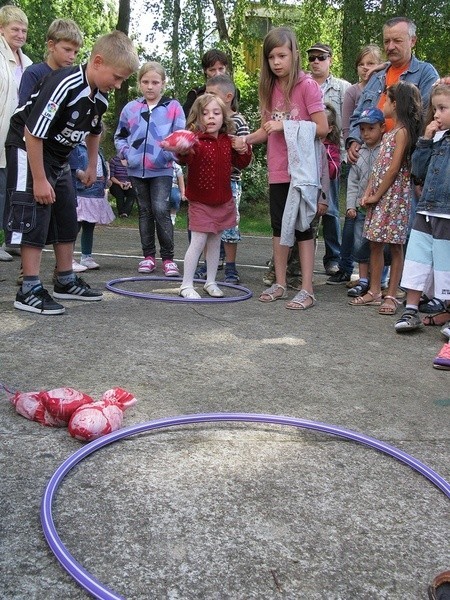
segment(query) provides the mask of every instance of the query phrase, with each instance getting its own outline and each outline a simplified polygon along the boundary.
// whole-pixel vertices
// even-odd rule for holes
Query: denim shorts
[[[231,183],[232,193],[236,208],[236,215],[237,223],[236,227],[224,230],[221,237],[221,241],[227,243],[238,243],[241,239],[241,235],[239,229],[239,221],[240,217],[239,208],[242,192],[242,185],[240,180],[233,180],[232,178]]]

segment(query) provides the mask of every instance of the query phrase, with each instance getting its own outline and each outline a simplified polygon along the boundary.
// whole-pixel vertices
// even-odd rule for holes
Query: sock
[[[412,311],[418,312],[418,305],[410,304],[407,303],[405,307],[405,309],[410,310],[414,310]]]
[[[235,262],[226,262],[225,269],[225,270],[230,271],[236,271],[236,266]]]
[[[32,288],[40,284],[41,284],[41,282],[39,276],[25,276],[24,275],[22,284],[21,289],[24,294],[28,293]]]
[[[368,285],[368,278],[361,278],[360,276],[359,281],[361,285]]]
[[[57,281],[62,285],[66,285],[75,281],[76,276],[71,269],[70,271],[58,272],[57,275]]]

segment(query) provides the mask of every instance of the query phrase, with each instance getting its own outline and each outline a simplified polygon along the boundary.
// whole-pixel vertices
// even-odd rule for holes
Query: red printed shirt
[[[223,132],[216,138],[208,134],[199,134],[197,143],[194,147],[194,154],[178,156],[178,162],[188,165],[186,196],[189,201],[195,201],[210,205],[218,205],[226,203],[232,198],[231,183],[232,166],[242,169],[249,165],[252,155],[250,146],[245,154],[239,154],[232,149],[230,137]]]

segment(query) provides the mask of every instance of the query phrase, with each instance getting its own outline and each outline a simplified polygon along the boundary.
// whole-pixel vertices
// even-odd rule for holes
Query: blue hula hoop
[[[176,281],[182,281],[181,277],[163,277],[148,276],[144,277],[134,277],[113,279],[106,283],[106,288],[113,293],[134,297],[152,300],[156,300],[170,302],[195,303],[227,303],[247,300],[253,296],[252,291],[243,286],[221,282],[216,282],[221,286],[234,289],[243,293],[235,296],[225,296],[221,298],[205,297],[195,299],[185,298],[179,296],[139,292],[135,292],[116,287],[115,286],[124,282],[145,281],[163,281],[167,282]],[[195,282],[204,283],[204,281],[196,279]]]
[[[122,596],[109,589],[83,568],[81,564],[70,554],[57,533],[52,514],[52,505],[57,489],[68,472],[86,457],[98,450],[121,439],[144,432],[189,424],[195,424],[213,422],[248,422],[281,425],[313,430],[350,440],[375,449],[388,455],[409,466],[422,475],[441,490],[450,499],[450,484],[433,470],[410,455],[395,447],[368,436],[332,425],[291,417],[246,413],[206,413],[180,416],[160,419],[128,427],[102,437],[86,445],[69,457],[54,473],[46,487],[41,506],[41,522],[46,541],[62,566],[88,593],[101,600],[126,600]]]

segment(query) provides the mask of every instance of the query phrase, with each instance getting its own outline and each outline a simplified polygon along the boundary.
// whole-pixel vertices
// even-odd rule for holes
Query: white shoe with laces
[[[5,246],[1,246],[0,249],[0,261],[4,262],[8,262],[13,260],[13,259],[12,255],[7,252],[4,247]]]
[[[87,267],[79,263],[75,260],[73,260],[72,263],[72,269],[74,273],[76,273],[83,272],[87,270]]]
[[[88,256],[80,260],[80,264],[90,270],[95,270],[100,268],[99,264],[95,262],[91,255]]]

